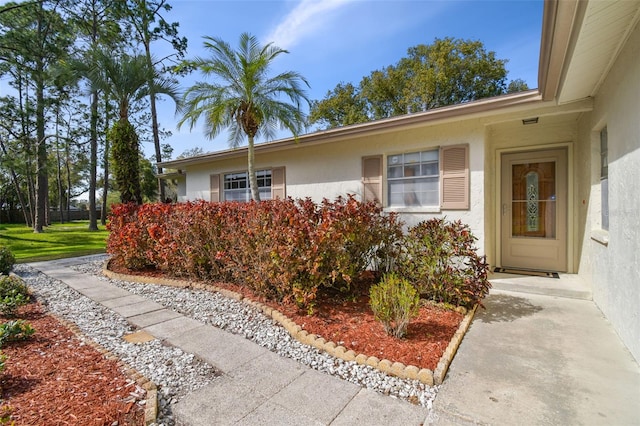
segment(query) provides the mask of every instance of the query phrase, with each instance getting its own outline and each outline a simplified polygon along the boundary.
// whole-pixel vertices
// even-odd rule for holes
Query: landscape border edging
[[[477,310],[477,304],[470,310],[466,314],[442,356],[435,371],[411,365],[406,366],[401,363],[378,358],[364,354],[358,354],[323,338],[309,333],[281,312],[262,303],[245,298],[242,294],[210,284],[199,282],[160,277],[149,277],[137,275],[130,275],[112,271],[108,269],[110,259],[104,262],[103,271],[104,275],[113,279],[149,284],[164,285],[175,287],[208,290],[218,292],[224,296],[240,301],[254,307],[286,329],[289,334],[301,343],[314,347],[346,362],[353,361],[361,365],[368,365],[386,374],[404,379],[417,380],[429,386],[440,385],[443,381],[449,366]]]
[[[455,333],[449,344],[445,350],[434,372],[434,381],[437,386],[443,383],[443,382],[449,367],[475,315],[479,304],[476,304],[472,309],[468,311],[459,325],[458,329]]]

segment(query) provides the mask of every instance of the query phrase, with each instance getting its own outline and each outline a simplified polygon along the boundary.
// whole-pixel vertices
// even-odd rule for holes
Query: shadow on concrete
[[[486,309],[479,308],[476,314],[475,320],[487,323],[500,322],[510,322],[520,318],[530,316],[542,310],[542,307],[534,305],[528,300],[524,298],[510,295],[498,294],[500,295],[490,295],[484,302]]]

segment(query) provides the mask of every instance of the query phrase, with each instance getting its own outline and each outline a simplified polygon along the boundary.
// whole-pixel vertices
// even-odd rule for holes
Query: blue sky
[[[507,59],[508,80],[522,78],[532,88],[537,87],[537,75],[543,4],[542,0],[503,0],[499,1],[477,0],[275,0],[168,0],[173,9],[163,15],[168,22],[179,22],[180,35],[189,38],[187,57],[207,55],[202,46],[204,36],[213,36],[221,38],[236,47],[241,33],[248,32],[256,36],[263,44],[270,42],[291,52],[277,58],[272,69],[274,73],[286,70],[297,71],[309,81],[308,97],[312,100],[320,100],[339,83],[357,83],[373,71],[394,64],[406,54],[408,48],[420,44],[430,44],[436,38],[450,37],[483,41],[487,50],[495,51],[499,59]],[[159,104],[160,125],[174,134],[162,142],[172,144],[174,158],[186,150],[201,146],[206,152],[228,149],[227,135],[223,134],[212,140],[205,139],[200,122],[192,131],[185,125],[180,131],[176,128],[178,119],[172,101],[164,100]],[[197,72],[180,80],[183,90],[202,78]],[[167,46],[159,42],[151,47],[156,58],[168,54]],[[145,142],[142,147],[147,158],[154,153],[152,143]],[[282,132],[278,137],[290,137],[287,133]],[[6,91],[6,84],[2,83],[2,92]]]
[[[499,59],[507,59],[508,80],[522,78],[532,88],[536,88],[543,4],[540,0],[465,1],[449,0],[326,0],[320,1],[172,0],[173,9],[164,16],[168,22],[180,22],[180,33],[189,39],[188,57],[206,55],[201,46],[205,35],[219,37],[236,47],[241,33],[248,32],[256,36],[264,44],[270,42],[291,52],[279,57],[274,64],[273,71],[293,70],[302,74],[309,82],[308,97],[313,100],[321,99],[340,82],[358,84],[362,78],[373,71],[395,63],[406,54],[408,48],[420,44],[429,44],[436,38],[451,37],[483,41],[487,50],[495,51]],[[229,148],[226,135],[220,135],[214,140],[205,139],[200,123],[191,132],[186,125],[178,132],[172,104],[163,102],[161,120],[162,127],[173,132],[173,136],[164,141],[174,147],[174,157],[188,149],[200,146],[206,152]],[[181,81],[184,88],[203,78],[195,73]],[[153,147],[144,145],[145,152],[151,153]],[[290,136],[284,132],[280,137]]]

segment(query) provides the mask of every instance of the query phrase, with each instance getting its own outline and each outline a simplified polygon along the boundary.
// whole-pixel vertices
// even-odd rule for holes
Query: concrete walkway
[[[223,371],[225,375],[210,385],[192,393],[175,405],[174,412],[180,425],[268,424],[275,425],[416,425],[424,423],[442,425],[457,424],[536,425],[640,425],[640,368],[590,298],[590,293],[575,277],[565,276],[560,280],[545,278],[535,279],[504,275],[493,277],[494,289],[485,302],[486,310],[480,309],[461,345],[436,399],[433,412],[359,387],[313,370],[275,354],[245,339],[185,317],[144,298],[89,276],[71,270],[66,266],[87,261],[83,258],[30,264],[118,313],[134,325],[160,339],[194,354]]]
[[[93,276],[77,272],[67,267],[87,260],[87,258],[34,263],[29,265],[51,277],[59,280],[86,296],[126,318],[133,325],[163,341],[193,354],[223,371],[223,376],[211,384],[188,395],[175,405],[173,411],[177,424],[185,426],[246,424],[257,425],[421,425],[428,414],[427,409],[365,389],[337,378],[316,371],[287,358],[282,357],[244,338],[185,317],[154,302],[102,281]]]
[[[491,424],[496,425],[640,425],[640,368],[592,300],[590,292],[576,275],[563,275],[560,279],[524,277],[499,274],[492,281],[494,288],[485,302],[486,309],[479,309],[456,355],[435,401],[429,421],[439,425]]]

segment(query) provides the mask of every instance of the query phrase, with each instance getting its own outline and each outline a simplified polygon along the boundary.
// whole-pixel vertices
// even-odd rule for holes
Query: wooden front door
[[[544,150],[502,154],[501,181],[501,262],[503,267],[561,272],[567,270],[567,149]]]

